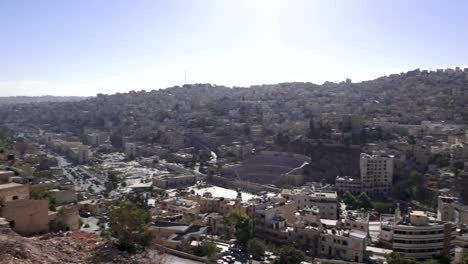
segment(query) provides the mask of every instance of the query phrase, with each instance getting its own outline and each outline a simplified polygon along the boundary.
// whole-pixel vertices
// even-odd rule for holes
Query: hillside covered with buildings
[[[56,236],[67,230],[65,237],[79,237],[92,232],[91,240],[132,256],[155,249],[167,255],[193,261],[188,263],[304,263],[396,263],[392,259],[411,261],[435,261],[439,263],[462,263],[468,249],[468,126],[468,69],[457,68],[433,71],[415,70],[358,83],[349,80],[339,83],[285,83],[244,87],[228,87],[206,84],[193,84],[157,90],[108,95],[103,94],[77,101],[51,102],[0,103],[0,213],[2,228],[34,239],[23,244],[36,248],[39,234],[54,234],[46,243],[70,240]],[[9,233],[8,240],[23,241]],[[84,252],[77,261],[90,259]],[[14,258],[15,251],[8,251],[8,258]],[[56,252],[63,260],[65,252]],[[76,249],[65,247],[70,252]]]

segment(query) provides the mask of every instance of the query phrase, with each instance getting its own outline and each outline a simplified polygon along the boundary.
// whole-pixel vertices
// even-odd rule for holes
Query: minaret
[[[238,188],[237,191],[236,203],[241,203],[242,201],[242,194],[240,188]]]
[[[397,206],[395,210],[395,224],[399,223],[401,220],[401,212],[399,203],[397,203]]]

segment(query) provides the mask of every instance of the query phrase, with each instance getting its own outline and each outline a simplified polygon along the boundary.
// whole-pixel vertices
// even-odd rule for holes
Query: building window
[[[17,197],[16,195],[12,197],[12,200],[18,200],[18,195]]]

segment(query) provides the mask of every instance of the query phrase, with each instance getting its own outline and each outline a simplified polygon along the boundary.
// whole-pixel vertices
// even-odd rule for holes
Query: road
[[[58,167],[62,168],[65,177],[74,183],[76,191],[91,191],[97,194],[101,193],[105,188],[105,181],[101,178],[90,172],[81,166],[72,166],[70,162],[64,157],[51,152],[47,152],[48,156],[54,157],[58,162]]]

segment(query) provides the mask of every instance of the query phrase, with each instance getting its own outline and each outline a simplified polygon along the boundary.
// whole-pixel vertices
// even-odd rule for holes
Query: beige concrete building
[[[177,198],[171,198],[161,201],[161,208],[175,214],[185,214],[198,215],[200,212],[200,205],[196,202],[191,200],[175,197]]]
[[[30,197],[30,187],[28,184],[8,183],[6,184],[0,184],[0,199],[4,202],[6,202],[16,200],[28,200]]]
[[[48,204],[48,200],[15,200],[4,203],[5,205],[2,210],[2,217],[6,219],[9,223],[11,228],[16,232],[22,235],[30,235],[40,233],[44,233],[49,231]]]

